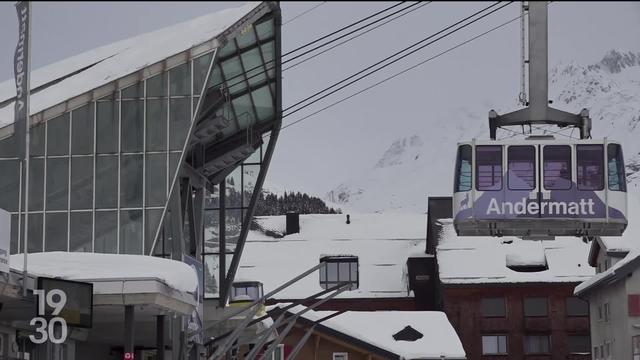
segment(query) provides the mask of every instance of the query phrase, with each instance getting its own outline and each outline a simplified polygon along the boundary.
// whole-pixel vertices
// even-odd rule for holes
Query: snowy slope
[[[340,184],[327,193],[325,200],[363,212],[425,212],[427,196],[443,196],[451,193],[456,143],[473,138],[488,138],[487,113],[492,107],[500,113],[514,110],[512,99],[505,99],[504,104],[489,104],[478,101],[463,108],[451,109],[448,113],[425,120],[424,129],[393,141],[377,163],[367,171]],[[640,177],[640,99],[640,52],[620,52],[612,50],[597,64],[583,65],[576,61],[559,65],[550,72],[550,98],[554,100],[553,107],[577,114],[583,108],[589,109],[593,123],[593,138],[607,137],[623,142],[631,191],[639,191]],[[509,132],[499,131],[498,138],[510,136]],[[566,136],[571,134],[570,128],[560,131]],[[541,127],[533,132],[540,133],[545,129]],[[557,132],[560,128],[548,128]],[[572,135],[578,137],[577,130]]]

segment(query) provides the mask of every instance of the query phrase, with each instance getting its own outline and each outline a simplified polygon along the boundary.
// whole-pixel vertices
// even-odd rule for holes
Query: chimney
[[[286,215],[286,231],[285,235],[287,235],[300,232],[299,215],[299,213],[295,212],[287,212]]]
[[[351,223],[350,219],[350,215],[348,213],[346,216],[346,224],[350,224]]]

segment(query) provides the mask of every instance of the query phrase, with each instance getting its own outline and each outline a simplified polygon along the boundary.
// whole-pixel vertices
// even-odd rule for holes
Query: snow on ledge
[[[198,285],[198,279],[196,271],[188,265],[178,261],[150,256],[136,255],[67,252],[44,252],[28,254],[27,270],[29,274],[72,280],[97,280],[155,278],[165,282],[169,286],[180,291],[194,293]],[[13,270],[22,272],[23,268],[23,254],[16,254],[11,256],[10,263]]]

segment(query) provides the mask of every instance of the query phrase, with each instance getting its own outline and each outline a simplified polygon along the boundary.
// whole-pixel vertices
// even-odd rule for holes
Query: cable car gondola
[[[490,140],[472,140],[458,144],[453,195],[454,228],[459,236],[515,236],[534,239],[546,239],[558,236],[621,236],[627,225],[627,200],[625,170],[621,144],[609,139],[594,140],[591,136],[591,120],[586,109],[574,114],[549,107],[547,69],[547,2],[529,2],[529,62],[523,60],[529,67],[529,90],[530,100],[525,108],[500,116],[494,110],[489,111]],[[580,131],[580,139],[557,139],[549,135],[532,136],[519,140],[496,140],[497,129],[508,126],[521,126],[533,124],[548,124],[563,127],[577,127]]]

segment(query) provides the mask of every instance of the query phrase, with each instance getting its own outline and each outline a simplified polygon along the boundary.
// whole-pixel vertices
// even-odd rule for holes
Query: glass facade
[[[24,246],[19,238],[20,227],[28,210],[28,252],[70,251],[150,255],[181,259],[183,254],[201,257],[205,264],[205,281],[207,296],[218,297],[220,256],[226,258],[225,267],[229,267],[243,228],[249,223],[247,215],[261,172],[267,146],[262,146],[262,134],[278,130],[280,125],[278,93],[279,63],[275,14],[269,13],[236,34],[227,35],[226,43],[222,48],[205,53],[55,117],[31,126],[29,200],[26,210],[21,184],[21,165],[13,135],[0,140],[0,207],[12,213],[11,253],[23,252]],[[200,190],[204,206],[198,207],[194,200]],[[177,247],[171,241],[182,239],[182,246]]]

